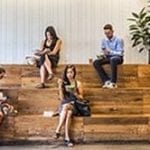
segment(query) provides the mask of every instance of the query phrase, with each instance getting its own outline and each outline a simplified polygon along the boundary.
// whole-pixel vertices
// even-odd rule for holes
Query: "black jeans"
[[[117,65],[122,64],[123,62],[123,57],[121,56],[106,56],[105,58],[101,59],[99,59],[95,60],[93,64],[95,68],[98,73],[98,74],[102,81],[104,83],[109,80],[113,83],[116,83],[117,81]],[[110,64],[111,69],[111,73],[110,78],[108,75],[105,71],[103,67],[103,65],[105,65],[106,64]]]

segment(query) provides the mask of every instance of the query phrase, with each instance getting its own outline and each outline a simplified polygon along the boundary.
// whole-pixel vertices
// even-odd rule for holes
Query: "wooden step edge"
[[[106,114],[108,115],[104,114],[93,114],[92,113],[91,118],[109,118],[113,117],[118,118],[124,118],[128,117],[129,118],[142,117],[149,117],[150,119],[150,114]]]

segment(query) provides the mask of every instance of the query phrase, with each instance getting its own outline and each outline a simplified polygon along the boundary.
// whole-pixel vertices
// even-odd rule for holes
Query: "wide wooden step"
[[[21,89],[19,95],[18,107],[18,111],[22,114],[41,114],[45,111],[56,111],[60,104],[60,100],[58,98],[58,93],[57,89],[42,89],[44,90],[38,89]]]
[[[71,137],[78,141],[89,141],[91,142],[107,140],[111,141],[115,140],[128,140],[126,141],[133,140],[148,140],[150,136],[149,137],[150,132],[150,128],[149,124],[150,120],[150,116],[143,116],[139,115],[129,116],[131,115],[121,117],[121,115],[117,117],[109,116],[105,117],[100,115],[97,117],[74,117],[72,121],[71,130]],[[58,118],[57,117],[51,118],[46,118],[40,115],[19,115],[15,117],[10,117],[6,119],[4,123],[6,123],[1,126],[0,135],[1,139],[14,140],[36,140],[40,138],[44,138],[46,140],[55,141],[54,139],[54,135],[56,127],[58,122]],[[64,131],[64,129],[62,129],[62,134]]]
[[[125,88],[112,90],[108,89],[94,88],[85,88],[84,91],[85,99],[89,100],[90,101],[90,105],[92,112],[92,114],[139,114],[150,113],[150,89],[148,88],[139,88],[135,89]],[[38,89],[32,88],[24,89],[26,88],[22,88],[18,89],[1,89],[1,91],[3,91],[5,95],[10,97],[10,102],[17,106],[19,113],[24,114],[41,114],[45,111],[56,111],[59,107],[61,102],[60,101],[58,97],[58,89],[56,88]]]
[[[19,115],[15,117],[8,117],[3,123],[1,127],[0,134],[1,139],[5,139],[7,140],[9,139],[14,140],[18,139],[16,140],[24,139],[29,140],[33,137],[36,141],[36,138],[45,138],[49,140],[54,141],[55,130],[58,123],[58,117],[47,118],[42,116],[43,115]],[[71,128],[71,134],[76,140],[81,139],[83,139],[83,118],[81,117],[75,117],[74,119],[73,117]],[[63,134],[64,130],[62,133]]]
[[[31,66],[25,65],[4,65],[2,66],[6,69],[7,75],[7,77],[5,79],[1,80],[1,86],[6,86],[10,87],[14,86],[33,87],[40,82],[39,75],[39,69]],[[124,64],[126,65],[122,65],[118,66],[118,86],[121,87],[150,87],[150,81],[149,83],[150,77],[149,78],[150,69],[150,65],[130,65]],[[78,74],[77,78],[82,81],[86,88],[87,87],[99,87],[101,82],[95,70],[92,65],[88,65],[85,64],[81,65],[76,65]],[[59,65],[57,69],[56,70],[56,74],[54,79],[50,82],[49,83],[50,87],[56,87],[56,80],[61,77],[64,69],[65,65]],[[106,64],[106,70],[110,71],[110,66],[109,68]]]

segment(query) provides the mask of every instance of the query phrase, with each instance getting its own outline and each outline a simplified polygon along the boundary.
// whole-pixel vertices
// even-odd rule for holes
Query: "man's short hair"
[[[103,29],[106,30],[113,30],[113,26],[110,24],[106,24]]]
[[[0,67],[0,75],[2,73],[6,73],[5,69]]]

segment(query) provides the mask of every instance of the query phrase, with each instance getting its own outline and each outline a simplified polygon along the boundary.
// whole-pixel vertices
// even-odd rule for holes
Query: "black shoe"
[[[58,138],[62,135],[61,134],[56,132],[55,135],[55,139],[60,139]]]
[[[52,80],[54,76],[52,72],[50,75],[49,73],[47,80]]]
[[[37,85],[36,88],[40,89],[45,88],[45,84],[43,83],[41,83]]]

